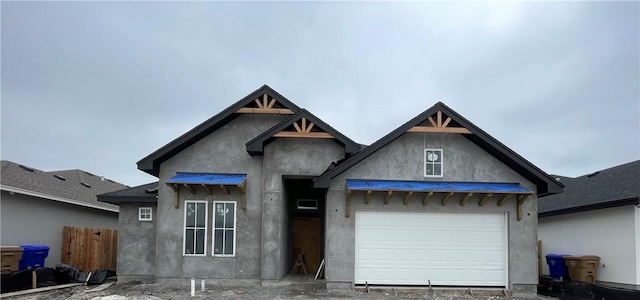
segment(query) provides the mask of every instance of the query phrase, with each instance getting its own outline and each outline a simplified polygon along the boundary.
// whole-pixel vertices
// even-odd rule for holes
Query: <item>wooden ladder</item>
[[[306,277],[307,273],[307,268],[306,259],[304,254],[299,254],[297,257],[293,270],[294,270],[294,273],[298,273],[300,268],[301,266],[303,270]]]

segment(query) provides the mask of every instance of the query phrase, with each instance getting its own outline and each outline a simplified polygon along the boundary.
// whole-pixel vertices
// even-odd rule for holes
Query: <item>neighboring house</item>
[[[575,178],[557,176],[558,180],[566,186],[564,193],[539,199],[539,238],[542,242],[543,254],[597,255],[602,258],[597,273],[597,281],[636,285],[640,284],[640,161],[639,160]],[[544,263],[543,274],[549,274],[548,266]]]
[[[3,160],[1,164],[0,191],[0,238],[2,246],[13,246],[23,244],[31,244],[46,245],[50,247],[49,254],[45,261],[45,266],[53,266],[61,261],[61,252],[64,226],[118,229],[118,206],[97,201],[96,194],[125,189],[129,187],[108,179],[81,170],[45,171]]]
[[[367,147],[356,143],[309,112],[300,108],[267,86],[263,86],[218,114],[139,161],[137,168],[159,178],[157,201],[145,190],[152,186],[142,186],[128,195],[100,200],[121,205],[118,280],[171,280],[179,278],[202,278],[221,283],[266,283],[280,280],[291,271],[298,256],[304,254],[313,274],[324,260],[326,288],[350,288],[356,285],[419,285],[508,288],[517,293],[532,295],[536,293],[537,275],[537,196],[562,192],[561,184],[440,102]]]

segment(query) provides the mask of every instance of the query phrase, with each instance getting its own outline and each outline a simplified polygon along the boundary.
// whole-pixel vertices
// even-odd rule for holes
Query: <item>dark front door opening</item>
[[[304,255],[306,261],[307,275],[315,275],[324,256],[325,193],[325,191],[313,188],[312,182],[312,178],[306,178],[294,177],[290,178],[284,177],[283,179],[287,209],[286,225],[288,240],[287,245],[288,253],[287,268],[291,273],[304,274],[302,268],[296,267],[296,261],[299,255]]]

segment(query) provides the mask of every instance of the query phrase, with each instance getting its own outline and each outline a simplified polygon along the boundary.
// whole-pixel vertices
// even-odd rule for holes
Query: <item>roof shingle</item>
[[[0,181],[4,189],[16,188],[18,189],[37,193],[71,200],[82,203],[86,203],[88,206],[110,210],[117,211],[118,207],[114,205],[100,202],[97,201],[96,195],[124,189],[129,187],[122,184],[90,173],[79,169],[71,170],[49,171],[44,171],[22,165],[3,159],[0,163],[1,172]]]
[[[640,160],[638,160],[589,174],[574,178],[559,176],[555,176],[565,185],[564,192],[560,194],[543,197],[538,199],[539,216],[541,217],[569,213],[630,204],[637,204],[640,197]]]

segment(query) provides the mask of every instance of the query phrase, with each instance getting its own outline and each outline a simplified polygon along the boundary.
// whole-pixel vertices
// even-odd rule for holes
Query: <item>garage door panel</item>
[[[356,262],[355,283],[421,285],[427,284],[429,279],[435,285],[486,286],[506,286],[506,235],[505,214],[464,213],[406,212],[370,211],[357,211],[356,216]]]

